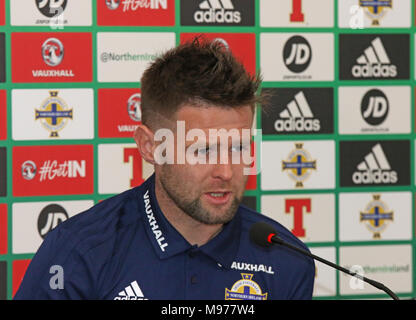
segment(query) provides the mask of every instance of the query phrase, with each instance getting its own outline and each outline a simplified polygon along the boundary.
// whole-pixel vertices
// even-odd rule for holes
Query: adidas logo
[[[199,10],[194,13],[194,20],[199,23],[241,23],[241,13],[235,10],[231,0],[205,0],[199,4]]]
[[[359,170],[354,172],[352,178],[354,183],[359,184],[393,184],[397,183],[398,179],[398,175],[396,171],[392,170],[383,150],[380,144],[378,144],[373,147],[371,152],[365,156],[365,160],[358,164],[357,169]]]
[[[352,75],[357,78],[392,78],[397,76],[397,69],[396,65],[392,64],[389,58],[381,40],[378,36],[377,38],[373,40],[368,48],[364,50],[364,53],[356,59],[357,64],[353,66],[352,71]]]
[[[301,90],[300,92],[295,95],[294,99],[288,104],[286,109],[282,111],[279,115],[280,119],[275,121],[274,127],[277,132],[295,132],[316,132],[321,129],[320,120],[318,119],[314,119],[314,116],[304,94]]]
[[[118,296],[113,299],[115,300],[149,300],[145,298],[144,297],[144,296],[137,282],[138,281],[134,281],[122,291],[120,292],[119,292]]]

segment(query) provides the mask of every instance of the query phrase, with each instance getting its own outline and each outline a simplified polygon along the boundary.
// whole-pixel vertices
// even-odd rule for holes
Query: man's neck
[[[163,214],[173,227],[192,245],[202,246],[217,235],[221,231],[223,226],[222,224],[212,225],[208,225],[200,222],[192,218],[176,205],[176,204],[165,191],[159,180],[155,179],[155,189],[156,199]]]

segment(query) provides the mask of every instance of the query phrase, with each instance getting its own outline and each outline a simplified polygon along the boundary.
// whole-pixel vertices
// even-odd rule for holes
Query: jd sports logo
[[[340,166],[341,186],[372,186],[395,185],[410,185],[410,142],[406,140],[391,140],[379,142],[375,141],[341,141],[340,146]]]
[[[67,0],[34,0],[36,1],[36,5],[39,11],[45,16],[49,18],[51,18],[61,14],[65,9],[67,4]]]
[[[312,52],[311,47],[308,41],[304,37],[300,36],[293,36],[286,42],[284,47],[283,54],[284,63],[289,70],[295,73],[300,73],[306,70],[311,62],[312,56]]]
[[[271,99],[270,108],[262,109],[262,129],[264,134],[304,134],[333,133],[333,114],[334,110],[333,97],[333,88],[268,88],[263,90]]]
[[[394,34],[373,35],[365,34],[361,35],[357,34],[341,34],[339,48],[340,60],[340,80],[367,80],[409,79],[410,75],[410,43],[408,34]]]
[[[47,233],[56,227],[60,223],[68,219],[68,214],[65,209],[61,206],[57,204],[50,204],[43,209],[39,215],[37,224],[38,228],[39,235],[44,239]]]
[[[254,26],[254,0],[181,0],[181,21],[182,25],[220,25],[224,26],[229,25],[237,25]]]
[[[361,105],[361,114],[364,120],[370,125],[376,126],[382,124],[385,120],[388,115],[389,111],[389,102],[385,94],[381,91],[377,89],[372,89],[365,94],[362,100]]]

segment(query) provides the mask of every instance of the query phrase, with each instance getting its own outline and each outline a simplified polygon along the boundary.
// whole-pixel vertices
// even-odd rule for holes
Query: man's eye
[[[248,145],[236,145],[231,147],[231,152],[240,152],[249,150],[250,146]]]

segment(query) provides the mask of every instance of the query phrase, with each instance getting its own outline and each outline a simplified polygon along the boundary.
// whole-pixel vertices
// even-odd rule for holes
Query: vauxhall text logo
[[[184,25],[224,25],[222,26],[231,25],[254,25],[254,0],[181,0],[181,23]]]
[[[378,35],[370,34],[341,34],[339,43],[340,65],[340,80],[380,80],[403,79],[409,79],[410,75],[410,46],[409,35],[405,34],[382,34]]]
[[[340,141],[340,168],[341,186],[345,187],[350,186],[373,186],[410,185],[410,141],[406,140],[390,140],[386,141]]]

